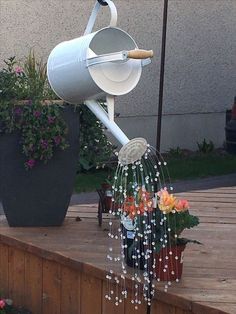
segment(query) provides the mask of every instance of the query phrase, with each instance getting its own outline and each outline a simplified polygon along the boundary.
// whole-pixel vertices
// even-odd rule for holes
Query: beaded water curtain
[[[173,281],[178,282],[182,271],[182,247],[177,245],[180,240],[178,236],[182,230],[176,219],[176,214],[184,216],[187,211],[189,206],[187,200],[178,200],[173,194],[173,188],[170,183],[170,179],[168,171],[167,164],[159,153],[158,155],[152,146],[148,145],[145,153],[141,159],[129,164],[123,164],[119,161],[115,174],[112,188],[113,192],[113,204],[110,210],[109,233],[109,246],[107,256],[109,263],[109,268],[106,276],[107,282],[107,291],[105,298],[112,301],[113,300],[117,306],[121,303],[128,297],[128,290],[131,294],[130,299],[136,310],[144,299],[150,307],[152,298],[154,294],[154,280],[164,282],[164,290],[166,291]],[[126,274],[131,274],[132,286],[127,289]]]

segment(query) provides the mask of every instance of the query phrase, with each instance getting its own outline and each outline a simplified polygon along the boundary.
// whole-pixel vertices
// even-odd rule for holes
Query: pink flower
[[[53,124],[55,120],[55,117],[53,117],[49,116],[48,118],[48,122],[49,124]]]
[[[39,111],[35,111],[34,114],[35,117],[38,118],[41,116],[41,112]]]
[[[19,66],[18,65],[15,69],[15,73],[18,74],[24,73],[23,72],[23,68],[22,68]]]
[[[47,149],[48,147],[48,141],[47,140],[43,140],[43,139],[39,142],[41,142],[41,146],[43,149]]]
[[[183,212],[188,210],[189,208],[189,204],[187,200],[183,199],[179,200],[176,200],[175,204],[175,208],[177,212]]]
[[[29,159],[26,163],[26,164],[31,170],[33,168],[35,164],[35,160],[33,159]]]
[[[54,141],[56,145],[59,145],[61,142],[61,136],[56,136],[55,138],[54,136]]]
[[[20,116],[22,113],[22,109],[18,107],[19,108],[15,108],[14,113],[15,111],[15,115]]]
[[[0,300],[0,309],[4,309],[5,305],[5,301],[4,300]]]

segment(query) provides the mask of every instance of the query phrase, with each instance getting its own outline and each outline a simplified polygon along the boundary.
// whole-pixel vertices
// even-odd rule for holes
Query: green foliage
[[[104,132],[104,128],[102,124],[90,110],[85,106],[81,104],[80,109],[80,119],[81,123],[80,132],[80,149],[79,168],[79,172],[83,171],[87,171],[96,168],[104,168],[109,161],[112,155],[115,148],[108,140]]]
[[[0,133],[10,133],[16,131],[21,134],[22,151],[26,157],[25,165],[27,169],[32,169],[37,161],[44,161],[45,163],[52,158],[54,150],[58,148],[63,150],[68,146],[65,139],[67,128],[65,123],[61,115],[62,106],[55,104],[45,105],[41,102],[46,98],[55,98],[47,83],[46,68],[42,61],[37,62],[34,53],[30,52],[23,68],[18,66],[14,57],[5,61],[7,67],[0,72],[0,88],[1,92],[0,107]],[[28,99],[22,103],[18,101],[24,99]]]
[[[236,156],[228,154],[218,154],[215,152],[211,154],[195,154],[188,157],[184,157],[180,159],[168,159],[168,168],[171,175],[171,180],[180,180],[198,178],[210,176],[223,175],[236,172]]]
[[[168,226],[172,229],[170,230],[175,230],[175,233],[179,236],[185,228],[186,229],[190,229],[198,225],[199,223],[199,218],[190,214],[189,211],[184,211],[186,212],[177,212],[173,214],[174,213],[169,213],[168,216],[167,220],[168,222]]]
[[[85,173],[81,172],[77,175],[76,180],[75,186],[75,190],[77,193],[86,192],[96,191],[96,189],[101,187],[101,184],[105,181],[108,176],[108,170],[106,169],[101,169],[94,171],[92,170],[88,172]]]
[[[171,157],[176,158],[181,157],[183,156],[183,152],[180,147],[175,147],[177,148],[170,148],[170,150],[168,151],[168,155],[171,159]]]
[[[208,154],[214,151],[214,145],[212,141],[207,142],[205,138],[204,139],[202,143],[199,143],[197,142],[199,152],[203,153],[204,154]]]
[[[193,228],[199,224],[199,217],[190,214],[188,210],[181,212],[171,212],[165,215],[166,219],[166,225],[161,223],[164,216],[163,215],[162,211],[157,208],[156,213],[155,211],[156,227],[155,234],[157,239],[156,244],[156,252],[159,252],[162,248],[163,242],[160,241],[161,238],[164,239],[166,234],[168,243],[172,246],[179,245],[186,245],[187,243],[191,243],[202,244],[196,240],[192,240],[185,238],[180,238],[181,233],[186,229],[190,229]],[[166,229],[170,230],[167,234]]]
[[[27,169],[33,168],[37,161],[42,161],[46,163],[53,155],[55,149],[60,149],[64,150],[68,146],[65,139],[67,132],[67,128],[64,121],[60,115],[64,107],[53,102],[57,97],[50,87],[47,79],[46,66],[42,59],[37,59],[31,50],[29,55],[21,67],[14,56],[5,61],[6,67],[0,73],[0,133],[11,133],[17,131],[21,133],[22,152],[26,155],[26,160],[25,164]],[[103,132],[103,126],[84,104],[75,109],[79,110],[81,115],[81,129],[79,171],[92,169],[98,167],[103,167],[110,158],[114,148]],[[43,100],[51,100],[51,105],[44,105]]]
[[[21,67],[18,66],[15,57],[12,57],[7,60],[3,60],[6,66],[1,72],[0,70],[0,99],[3,100],[22,99],[26,99],[27,95],[27,78]]]
[[[29,93],[28,95],[30,99],[35,97],[36,94],[39,98],[43,98],[44,94],[45,86],[47,79],[46,69],[46,65],[42,60],[42,59],[38,61],[36,60],[34,52],[31,51],[24,64],[24,72],[27,78],[28,78],[29,88]]]
[[[53,153],[55,149],[59,148],[64,150],[69,146],[66,142],[65,137],[67,133],[67,127],[64,121],[61,116],[61,111],[64,108],[52,103],[52,105],[42,106],[40,102],[36,101],[31,105],[23,107],[23,112],[22,114],[23,118],[20,118],[18,123],[15,124],[21,132],[22,138],[23,148],[23,152],[26,156],[28,160],[26,163],[26,168],[31,168],[32,161],[41,160],[45,162],[45,163],[53,157]]]

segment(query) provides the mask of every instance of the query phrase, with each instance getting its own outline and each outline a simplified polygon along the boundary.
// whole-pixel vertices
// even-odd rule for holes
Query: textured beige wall
[[[202,141],[204,137],[213,140],[217,146],[222,145],[224,138],[224,111],[232,102],[233,97],[236,93],[236,0],[169,0],[169,17],[167,41],[166,73],[162,146],[162,150],[178,146],[196,148],[196,141]],[[61,41],[80,36],[83,32],[95,0],[0,0],[0,60],[11,55],[22,57],[33,47],[41,55],[46,59],[51,49]],[[116,110],[122,114],[118,121],[130,137],[143,136],[147,138],[150,143],[155,145],[156,124],[157,114],[161,36],[163,0],[114,0],[117,6],[119,15],[118,26],[130,33],[141,47],[149,49],[153,48],[155,52],[155,58],[152,66],[145,69],[140,84],[131,94],[118,98]],[[108,9],[104,8],[95,27],[98,28],[107,25],[109,18]]]

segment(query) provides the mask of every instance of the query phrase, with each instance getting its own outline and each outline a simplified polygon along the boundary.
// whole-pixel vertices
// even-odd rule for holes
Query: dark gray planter
[[[31,170],[27,171],[24,166],[25,156],[21,153],[22,148],[19,142],[20,138],[20,134],[0,134],[0,153],[1,197],[5,214],[9,225],[13,227],[38,226],[61,226],[65,217],[73,190],[78,159],[79,147],[79,114],[74,112],[74,108],[70,106],[65,106],[62,114],[68,127],[68,131],[67,140],[70,146],[65,151],[59,150],[55,152],[53,157],[47,164],[39,163]]]

